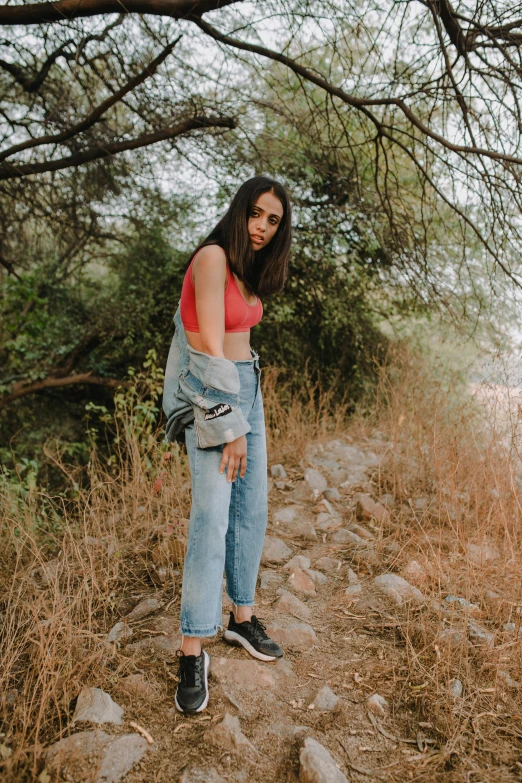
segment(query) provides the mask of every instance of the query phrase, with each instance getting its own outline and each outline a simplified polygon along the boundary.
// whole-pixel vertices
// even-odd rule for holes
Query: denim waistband
[[[251,365],[256,371],[259,370],[259,354],[252,349],[250,349],[252,355],[250,359],[240,360],[230,360],[236,365],[247,365],[245,366]]]

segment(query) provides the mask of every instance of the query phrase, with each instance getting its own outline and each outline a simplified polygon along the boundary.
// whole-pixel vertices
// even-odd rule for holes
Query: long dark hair
[[[290,199],[285,187],[274,179],[264,176],[256,176],[243,183],[236,193],[227,211],[216,226],[192,254],[191,259],[199,249],[208,245],[216,244],[222,247],[232,270],[244,283],[249,291],[261,297],[281,291],[287,278],[292,234],[291,225],[291,208]],[[283,216],[273,237],[267,246],[257,251],[252,249],[248,231],[248,221],[255,203],[262,194],[269,191],[273,192],[283,205]]]

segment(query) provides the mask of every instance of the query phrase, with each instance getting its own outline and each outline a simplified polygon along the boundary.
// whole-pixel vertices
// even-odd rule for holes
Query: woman
[[[187,553],[184,565],[181,607],[181,634],[179,683],[176,693],[176,706],[181,712],[196,713],[207,707],[209,655],[201,647],[201,639],[215,634],[222,625],[222,578],[225,571],[227,592],[234,606],[224,638],[228,643],[244,647],[252,656],[268,662],[284,655],[253,613],[254,595],[267,521],[267,484],[266,441],[258,356],[250,347],[250,330],[262,319],[262,298],[282,289],[287,275],[291,240],[291,209],[288,195],[283,185],[267,177],[253,177],[240,187],[224,217],[193,254],[185,275],[179,307],[174,318],[176,330],[167,365],[163,405],[167,415],[166,440],[176,440],[184,429],[192,480],[192,502]]]

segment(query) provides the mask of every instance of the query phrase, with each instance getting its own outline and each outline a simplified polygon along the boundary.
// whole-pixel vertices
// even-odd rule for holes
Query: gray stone
[[[388,493],[383,493],[379,498],[379,502],[384,506],[388,508],[392,507],[394,504],[394,497],[392,494]]]
[[[351,585],[345,590],[345,594],[348,596],[354,597],[361,594],[362,592],[362,585],[359,583]]]
[[[109,694],[100,689],[87,687],[80,692],[72,719],[73,723],[86,721],[97,724],[110,723],[121,725],[123,722],[123,709],[113,701]]]
[[[515,689],[520,689],[520,683],[516,680],[513,679],[507,671],[499,669],[498,672],[498,676],[504,683],[508,688]]]
[[[229,751],[243,753],[247,751],[252,753],[257,754],[257,750],[243,733],[241,730],[239,719],[229,713],[225,713],[223,720],[208,730],[203,736],[204,741],[211,745],[219,747]]]
[[[300,783],[348,783],[348,780],[338,767],[334,759],[328,750],[316,740],[311,737],[307,737],[300,752],[300,762],[299,779]]]
[[[334,487],[335,488],[327,488],[324,492],[324,496],[327,500],[331,502],[340,501],[341,499],[340,493],[339,493],[338,489]]]
[[[311,578],[314,583],[323,585],[327,583],[328,579],[326,575],[318,571],[310,569],[304,569],[305,573]]]
[[[388,510],[379,503],[374,501],[370,496],[364,493],[359,493],[357,497],[356,512],[358,519],[375,519],[379,522],[386,524],[390,523],[390,514]]]
[[[360,584],[360,581],[358,575],[350,568],[349,567],[347,575],[348,577],[348,581],[350,585]]]
[[[503,625],[503,630],[507,631],[508,632],[514,632],[516,629],[516,624],[513,622],[508,622]]]
[[[298,592],[302,593],[305,595],[312,596],[316,594],[315,585],[311,578],[301,569],[296,566],[290,572],[288,579],[288,585]]]
[[[293,538],[304,538],[308,540],[316,540],[317,536],[316,532],[305,510],[302,506],[292,505],[273,512],[273,518],[274,524],[277,528],[280,535]]]
[[[340,568],[341,564],[340,560],[324,556],[315,561],[314,567],[318,570],[329,573],[334,572],[338,572]]]
[[[268,563],[279,564],[284,562],[292,555],[292,550],[280,539],[276,537],[265,536],[264,544],[263,548],[261,561],[263,564]]]
[[[155,598],[148,598],[139,602],[125,618],[128,621],[136,621],[144,618],[160,609],[161,605],[159,600]]]
[[[500,550],[493,544],[485,542],[481,544],[468,544],[466,548],[466,552],[469,559],[473,565],[480,567],[500,559]]]
[[[346,528],[342,528],[336,531],[332,536],[332,542],[340,544],[349,544],[356,547],[365,546],[366,542],[359,536]]]
[[[452,678],[449,683],[448,688],[449,693],[452,698],[458,698],[462,695],[463,691],[463,685],[460,679]]]
[[[280,643],[289,647],[306,648],[318,644],[318,640],[314,630],[311,626],[306,623],[291,623],[284,625],[277,622],[271,622],[267,627],[267,632],[271,638]]]
[[[272,515],[273,519],[276,524],[287,524],[294,521],[303,511],[302,507],[297,505],[291,505],[275,510]]]
[[[121,621],[116,623],[110,631],[107,636],[107,641],[112,642],[126,641],[128,639],[133,635],[133,630],[125,621]]]
[[[278,612],[290,614],[305,620],[309,619],[311,612],[310,608],[294,595],[282,588],[278,588],[279,599],[274,603],[274,609]]]
[[[272,477],[276,479],[287,479],[288,477],[285,469],[282,464],[273,464],[270,469]]]
[[[312,700],[311,705],[316,709],[320,711],[333,711],[339,702],[339,698],[327,684],[318,690]]]
[[[231,683],[243,690],[252,692],[260,690],[273,690],[276,686],[276,680],[269,668],[260,664],[253,660],[219,657],[212,656],[210,669],[213,678],[222,684]]]
[[[283,570],[287,570],[290,571],[296,567],[303,569],[309,569],[311,565],[311,561],[308,557],[301,555],[296,555],[283,566]]]
[[[368,697],[366,701],[366,705],[367,709],[375,715],[379,717],[385,717],[389,706],[386,698],[381,695],[377,693],[375,693]]]
[[[373,541],[375,537],[372,533],[362,526],[357,524],[351,524],[350,529],[361,538],[369,541]]]
[[[447,595],[444,600],[446,605],[451,605],[449,606],[455,607],[461,610],[466,614],[473,616],[474,615],[479,616],[482,614],[479,605],[471,603],[462,597],[457,596],[453,595]]]
[[[428,576],[425,569],[415,560],[410,560],[402,570],[401,575],[409,582],[417,586],[424,584],[427,580]]]
[[[191,768],[184,771],[178,782],[181,783],[226,783],[226,780],[213,768],[205,770],[200,768]]]
[[[307,468],[305,471],[304,477],[311,490],[319,493],[323,493],[327,488],[327,482],[323,475],[319,471],[312,468]]]
[[[260,590],[266,590],[271,589],[274,585],[278,584],[283,580],[283,576],[273,571],[269,570],[265,570],[260,573]]]
[[[437,639],[437,643],[441,646],[454,649],[466,644],[467,644],[467,640],[466,636],[462,630],[454,627],[448,627],[442,629],[439,633]]]
[[[175,656],[181,641],[181,637],[179,633],[165,635],[159,635],[151,637],[147,637],[131,644],[127,644],[126,652],[138,652],[147,651],[159,653],[168,656]]]
[[[335,515],[335,510],[331,504],[327,499],[323,497],[319,502],[316,507],[315,511],[326,513],[330,515]]]
[[[45,767],[48,772],[54,773],[60,770],[61,776],[76,783],[118,783],[142,758],[150,746],[143,737],[136,733],[118,736],[111,736],[101,731],[88,731],[74,734],[59,741],[48,748],[45,752]]]
[[[340,517],[324,512],[318,513],[315,523],[315,528],[323,532],[327,532],[331,530],[335,530],[341,527],[343,523],[342,519]]]
[[[411,601],[419,603],[424,602],[424,597],[421,592],[402,577],[397,574],[387,573],[379,576],[374,579],[374,584],[381,592],[400,606],[406,601]]]
[[[491,647],[494,645],[494,634],[488,631],[482,626],[475,621],[471,620],[468,625],[469,638],[474,644]]]
[[[118,689],[124,691],[132,696],[148,699],[152,698],[157,694],[153,685],[143,674],[135,673],[127,676],[118,682]]]

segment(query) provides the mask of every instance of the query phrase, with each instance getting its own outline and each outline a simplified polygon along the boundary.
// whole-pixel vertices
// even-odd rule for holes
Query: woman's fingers
[[[227,463],[228,459],[228,450],[226,446],[225,446],[222,453],[222,457],[220,467],[218,472],[223,473],[226,468]]]
[[[231,482],[234,480],[237,473],[236,458],[230,455],[228,463],[227,482]]]
[[[246,455],[241,458],[241,468],[240,477],[243,478],[246,472],[247,468],[247,457]]]
[[[247,458],[246,453],[240,456],[240,455],[229,454],[229,450],[225,447],[223,451],[219,472],[222,473],[227,469],[227,482],[233,482],[236,478],[239,472],[241,478],[245,475],[247,467]]]

